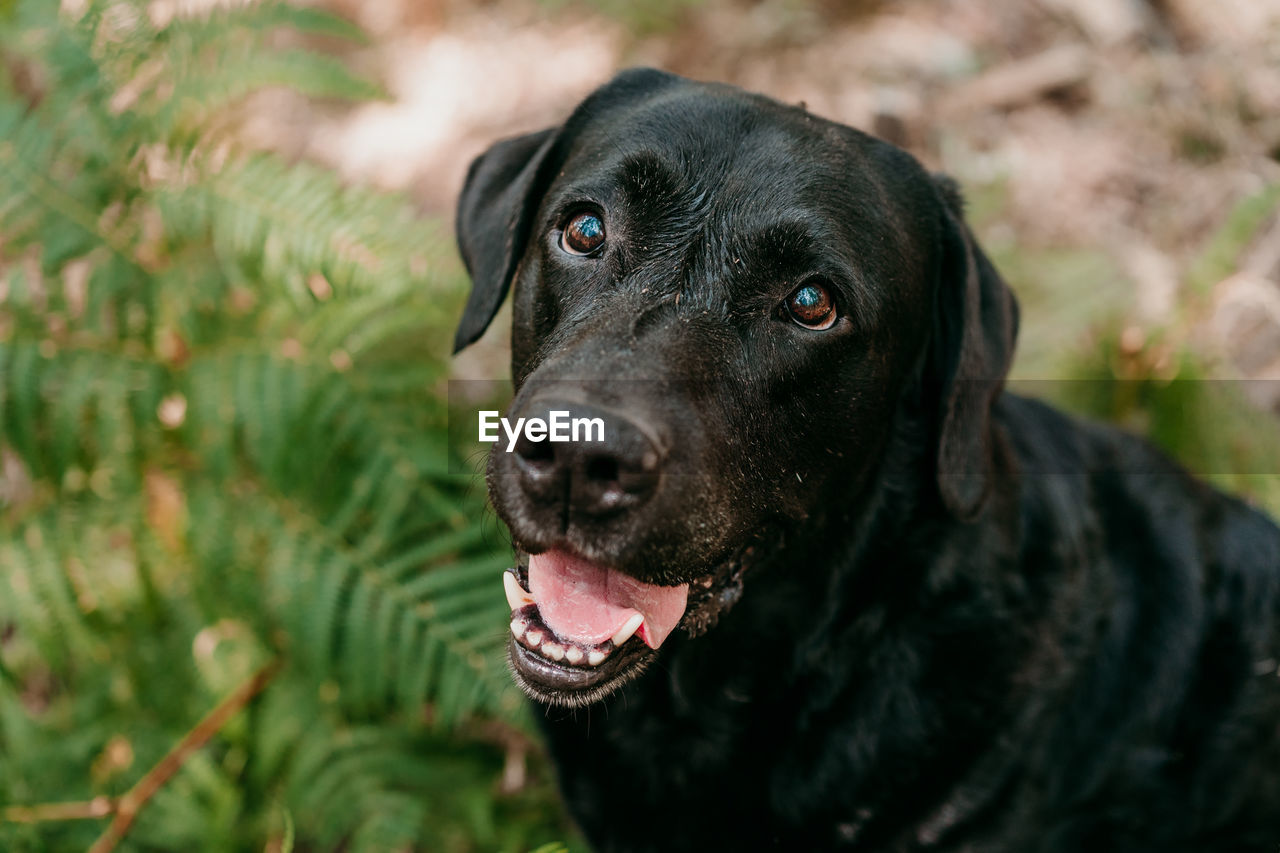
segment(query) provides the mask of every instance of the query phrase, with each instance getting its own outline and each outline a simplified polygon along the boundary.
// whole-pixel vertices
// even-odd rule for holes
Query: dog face
[[[491,498],[526,560],[505,578],[513,610],[512,667],[522,687],[540,701],[572,705],[598,700],[641,672],[673,630],[698,635],[751,588],[748,569],[781,546],[843,532],[908,410],[927,450],[920,476],[932,486],[926,497],[955,516],[980,511],[990,451],[988,410],[1011,357],[1016,316],[1014,301],[960,223],[957,195],[898,148],[762,97],[652,71],[631,71],[595,92],[559,127],[498,143],[472,165],[458,210],[458,242],[475,285],[456,336],[459,349],[480,336],[513,286],[512,366],[516,392],[509,417],[546,417],[555,410],[604,422],[603,440],[555,444],[522,439],[511,452],[493,451],[487,471]]]

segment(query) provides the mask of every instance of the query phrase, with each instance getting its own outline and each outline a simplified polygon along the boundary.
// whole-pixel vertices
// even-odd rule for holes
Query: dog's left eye
[[[828,290],[820,283],[811,281],[803,284],[791,293],[785,301],[786,310],[793,321],[802,327],[813,330],[824,330],[830,328],[838,317],[833,298]]]
[[[561,245],[566,252],[578,255],[587,255],[599,248],[605,242],[605,233],[604,224],[600,217],[593,213],[583,211],[569,219],[562,230]]]

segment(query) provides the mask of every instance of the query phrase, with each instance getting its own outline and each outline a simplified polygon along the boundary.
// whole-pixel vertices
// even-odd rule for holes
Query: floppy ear
[[[935,387],[940,391],[937,461],[937,483],[944,506],[956,517],[966,519],[977,515],[989,490],[995,451],[990,412],[1011,365],[1018,325],[1018,305],[1012,293],[974,239],[963,219],[963,202],[956,184],[946,176],[935,176],[942,209],[942,257],[934,315],[933,341],[929,359]]]
[[[548,165],[559,131],[553,128],[497,142],[472,162],[459,200],[456,218],[456,236],[465,266],[474,284],[455,335],[454,352],[458,352],[481,336],[498,310],[507,293],[527,243],[532,220],[550,180]]]
[[[456,219],[456,234],[464,264],[474,284],[455,336],[454,353],[481,337],[505,298],[528,243],[529,233],[542,198],[549,187],[561,162],[565,140],[572,139],[583,123],[612,109],[652,95],[684,81],[678,76],[652,69],[640,68],[624,70],[581,102],[563,126],[500,141],[472,162],[459,200]]]

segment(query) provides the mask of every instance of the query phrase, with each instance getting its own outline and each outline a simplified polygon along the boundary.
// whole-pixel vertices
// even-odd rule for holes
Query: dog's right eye
[[[834,301],[827,288],[817,281],[809,281],[794,290],[785,301],[786,310],[791,319],[798,325],[810,330],[821,331],[831,328],[838,316]]]
[[[605,238],[604,223],[598,215],[590,212],[581,212],[569,219],[562,230],[561,247],[568,253],[578,255],[588,255],[603,245]]]

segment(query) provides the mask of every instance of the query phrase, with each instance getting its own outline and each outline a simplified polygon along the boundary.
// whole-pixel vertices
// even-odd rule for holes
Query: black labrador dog
[[[490,454],[488,489],[515,542],[519,565],[503,578],[513,610],[510,665],[539,709],[565,800],[598,851],[1269,851],[1280,848],[1280,534],[1265,516],[1195,480],[1143,441],[1002,391],[1019,319],[1015,299],[965,226],[958,189],[894,146],[756,94],[637,69],[594,91],[561,126],[497,143],[472,164],[458,208],[458,241],[474,285],[456,336],[459,350],[478,338],[513,289],[513,419],[598,418],[604,428],[558,443],[529,428]]]

